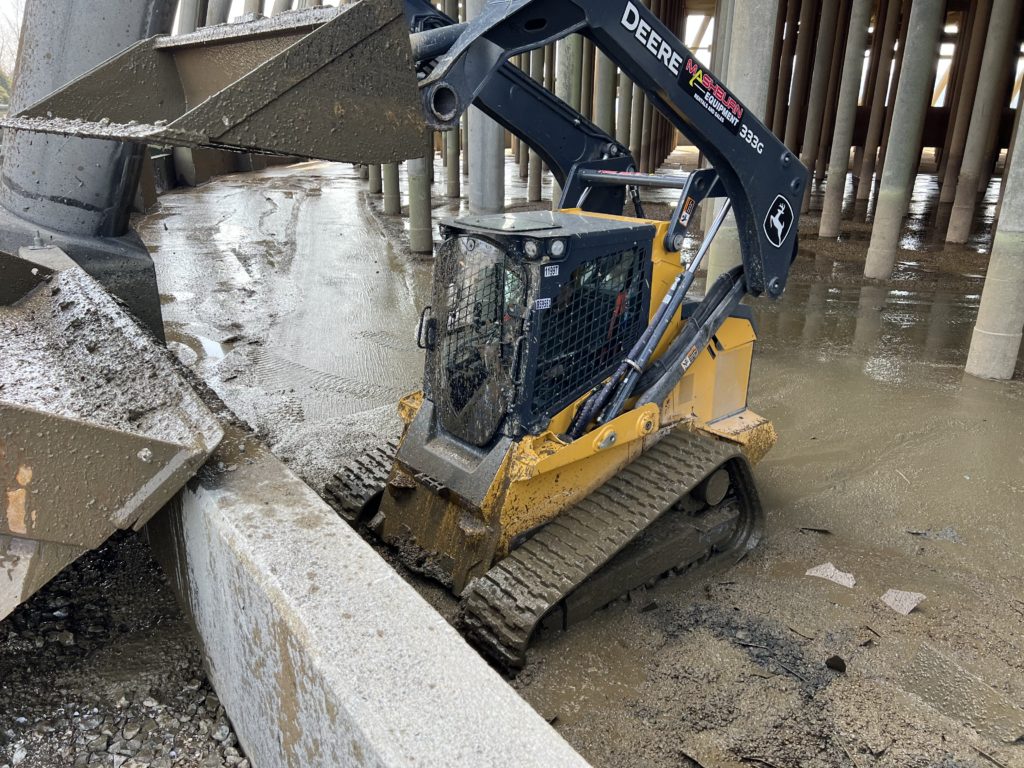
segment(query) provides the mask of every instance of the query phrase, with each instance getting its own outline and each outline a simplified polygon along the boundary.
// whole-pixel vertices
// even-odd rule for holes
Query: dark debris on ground
[[[113,766],[117,768],[221,767],[250,768],[221,705],[205,673],[197,641],[146,544],[137,534],[119,534],[98,550],[86,554],[0,624],[0,768],[52,768],[56,766]]]

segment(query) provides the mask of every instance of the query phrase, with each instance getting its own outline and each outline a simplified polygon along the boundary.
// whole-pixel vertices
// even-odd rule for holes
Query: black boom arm
[[[537,120],[536,88],[522,105],[510,110],[501,102],[521,79],[534,84],[506,63],[511,56],[545,45],[574,32],[588,37],[643,90],[651,101],[712,163],[731,202],[738,229],[747,292],[779,297],[784,290],[789,268],[796,251],[797,220],[808,175],[807,169],[672,33],[637,0],[490,0],[474,21],[452,26],[431,71],[418,83],[426,117],[433,127],[443,131],[455,126],[462,112],[474,102],[539,151],[564,182],[565,158],[543,144],[551,138],[536,136],[544,121]],[[544,109],[567,108],[559,100],[547,94]]]
[[[574,166],[582,162],[605,161],[611,169],[627,171],[636,165],[627,148],[533,80],[513,64],[506,62],[496,67],[477,90],[473,104],[490,117],[522,140],[539,155],[563,189]],[[443,53],[465,28],[439,11],[426,0],[405,0],[405,13],[412,32],[436,31],[434,37]],[[620,188],[595,197],[589,209],[621,213],[625,192]]]

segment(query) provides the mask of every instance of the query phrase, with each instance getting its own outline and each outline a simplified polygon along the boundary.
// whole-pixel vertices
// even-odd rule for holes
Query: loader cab
[[[441,227],[443,241],[436,254],[431,306],[420,326],[420,344],[427,350],[424,389],[444,433],[478,448],[487,448],[502,436],[513,438],[542,432],[553,418],[613,371],[646,327],[650,309],[651,253],[655,229],[651,224],[564,212],[526,212],[501,215],[472,216],[445,222]]]

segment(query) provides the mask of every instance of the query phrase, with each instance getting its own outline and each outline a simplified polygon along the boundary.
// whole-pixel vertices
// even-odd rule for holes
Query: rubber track
[[[667,436],[583,500],[559,516],[485,574],[471,582],[463,593],[458,621],[466,638],[504,667],[516,670],[524,665],[529,641],[543,617],[667,510],[673,504],[719,466],[742,453],[735,446],[679,428]]]
[[[367,504],[378,494],[383,491],[393,467],[398,447],[397,439],[389,441],[354,459],[344,466],[326,484],[324,489],[326,499],[345,520],[352,524],[359,522],[360,517]]]

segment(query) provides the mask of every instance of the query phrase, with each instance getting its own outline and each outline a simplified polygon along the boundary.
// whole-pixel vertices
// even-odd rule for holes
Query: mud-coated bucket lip
[[[420,156],[428,135],[402,0],[362,0],[344,8],[295,12],[277,17],[220,25],[178,37],[158,36],[136,43],[36,103],[0,122],[7,129],[158,145],[186,146],[361,163],[393,163]]]
[[[116,530],[139,526],[151,517],[192,477],[223,437],[222,425],[191,386],[172,353],[152,336],[106,289],[56,247],[22,248],[18,257],[0,253],[0,277],[0,286],[22,296],[13,304],[0,304],[0,498],[14,499],[0,515],[0,534],[83,548],[96,547]]]

